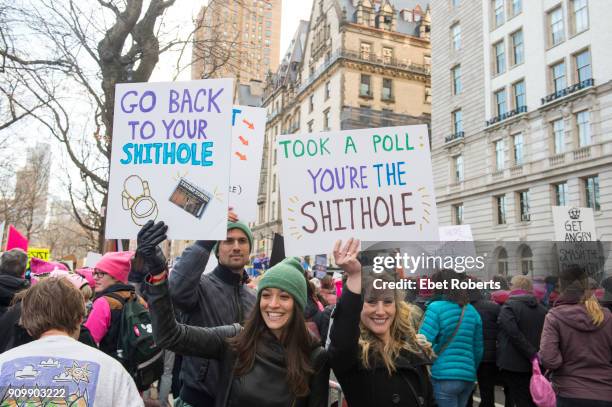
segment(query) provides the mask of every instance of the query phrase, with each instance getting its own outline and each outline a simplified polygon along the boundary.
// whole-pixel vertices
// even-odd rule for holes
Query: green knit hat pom
[[[298,258],[294,257],[289,257],[267,270],[259,281],[257,289],[259,296],[264,288],[277,288],[289,293],[304,311],[307,301],[307,285],[303,269]]]

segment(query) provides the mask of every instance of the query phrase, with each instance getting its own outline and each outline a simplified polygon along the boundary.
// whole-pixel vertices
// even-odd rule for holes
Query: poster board
[[[584,242],[597,240],[593,210],[591,208],[562,206],[553,206],[552,209],[554,228],[554,240],[564,242]]]

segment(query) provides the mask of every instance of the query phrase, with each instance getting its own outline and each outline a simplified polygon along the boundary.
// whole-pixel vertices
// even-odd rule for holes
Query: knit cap
[[[117,280],[125,284],[127,283],[129,274],[131,267],[131,260],[134,255],[134,251],[125,251],[123,252],[107,252],[102,257],[95,265],[95,269],[99,270],[108,274]]]
[[[244,232],[249,242],[249,254],[253,247],[253,235],[248,225],[240,221],[232,222],[228,220],[227,229],[228,231],[234,229],[238,229]],[[219,241],[213,247],[213,251],[218,258],[218,253]]]
[[[303,269],[298,258],[294,257],[289,257],[267,270],[259,282],[257,288],[259,296],[264,288],[277,288],[289,293],[300,306],[304,310],[306,306],[307,298],[307,285]]]

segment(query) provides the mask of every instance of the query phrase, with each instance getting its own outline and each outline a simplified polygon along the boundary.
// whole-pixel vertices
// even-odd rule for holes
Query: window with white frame
[[[455,95],[460,94],[462,89],[461,80],[461,65],[457,65],[451,69],[452,82],[453,88],[453,94]]]
[[[360,88],[359,95],[362,96],[371,96],[371,79],[370,75],[361,74]]]
[[[495,197],[496,206],[497,210],[497,224],[501,225],[507,223],[506,214],[506,199],[505,195],[502,195]]]
[[[553,89],[554,92],[559,92],[567,87],[565,62],[562,61],[550,67],[551,73]]]
[[[464,180],[463,157],[462,155],[458,155],[454,157],[454,177],[456,182],[461,182]]]
[[[452,121],[454,134],[459,134],[457,133],[463,132],[462,111],[460,109],[453,112],[452,113]]]
[[[505,48],[504,41],[502,40],[493,45],[494,52],[495,58],[495,74],[500,74],[505,72],[505,67],[506,63],[505,58]]]
[[[463,223],[463,212],[464,208],[462,203],[458,204],[452,205],[452,209],[453,221],[454,225],[462,225]]]
[[[506,93],[505,89],[502,89],[495,92],[494,95],[496,110],[497,115],[502,115],[506,113],[507,111]]]
[[[494,24],[495,23],[496,28],[504,24],[505,19],[504,8],[504,0],[493,0]]]
[[[525,83],[522,79],[521,81],[517,82],[512,85],[514,100],[514,108],[519,109],[526,106]]]
[[[387,78],[383,78],[382,83],[382,90],[381,99],[384,100],[388,101],[393,100],[393,88],[392,79]]]
[[[498,140],[494,143],[495,153],[495,158],[496,170],[501,172],[504,168],[504,145],[503,140]]]
[[[522,165],[524,161],[524,150],[523,137],[522,133],[521,133],[514,135],[512,138],[513,142],[513,146],[514,164],[517,165]]]
[[[360,45],[360,51],[361,59],[368,60],[369,60],[371,51],[371,44],[363,42]]]
[[[451,28],[452,44],[453,50],[458,51],[456,50],[460,50],[461,46],[461,27],[459,23],[455,23]]]
[[[571,0],[570,4],[572,28],[573,33],[576,34],[584,31],[588,29],[589,27],[588,9],[587,0]]]
[[[511,34],[512,58],[512,64],[515,65],[522,64],[524,61],[524,53],[523,36],[522,29]]]
[[[515,16],[521,13],[522,9],[522,0],[511,0],[510,3],[510,11],[512,16]]]
[[[386,64],[391,64],[393,59],[393,49],[388,47],[383,47],[383,63]]]
[[[527,190],[518,192],[519,209],[520,221],[522,222],[526,222],[530,220],[529,203],[529,192],[530,191]]]
[[[562,154],[565,150],[565,137],[564,120],[561,118],[552,122],[553,141],[555,154]]]
[[[591,139],[590,122],[590,111],[581,111],[576,114],[576,121],[578,133],[579,146],[582,147],[590,145],[592,141]]]
[[[591,208],[596,211],[598,211],[601,209],[600,205],[599,180],[598,176],[592,176],[587,178],[583,179],[585,196],[585,202],[587,207]]]
[[[330,98],[331,94],[331,85],[329,81],[325,83],[325,100],[328,100]]]
[[[323,113],[323,117],[324,131],[326,131],[330,130],[330,110],[328,107]]]
[[[560,182],[562,183],[553,184],[554,197],[556,206],[567,206],[569,203],[569,198],[568,187],[566,182]]]
[[[565,38],[564,29],[563,14],[562,7],[560,6],[553,10],[548,13],[550,35],[549,36],[550,46],[556,45],[562,42]]]
[[[586,50],[579,53],[574,56],[576,71],[576,78],[579,83],[592,78],[591,61],[590,50]]]

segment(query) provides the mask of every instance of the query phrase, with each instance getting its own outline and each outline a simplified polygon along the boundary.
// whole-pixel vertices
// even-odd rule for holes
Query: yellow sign
[[[50,259],[50,249],[46,248],[28,248],[28,263],[29,265],[29,260],[33,257],[35,257],[42,260],[49,261]]]

